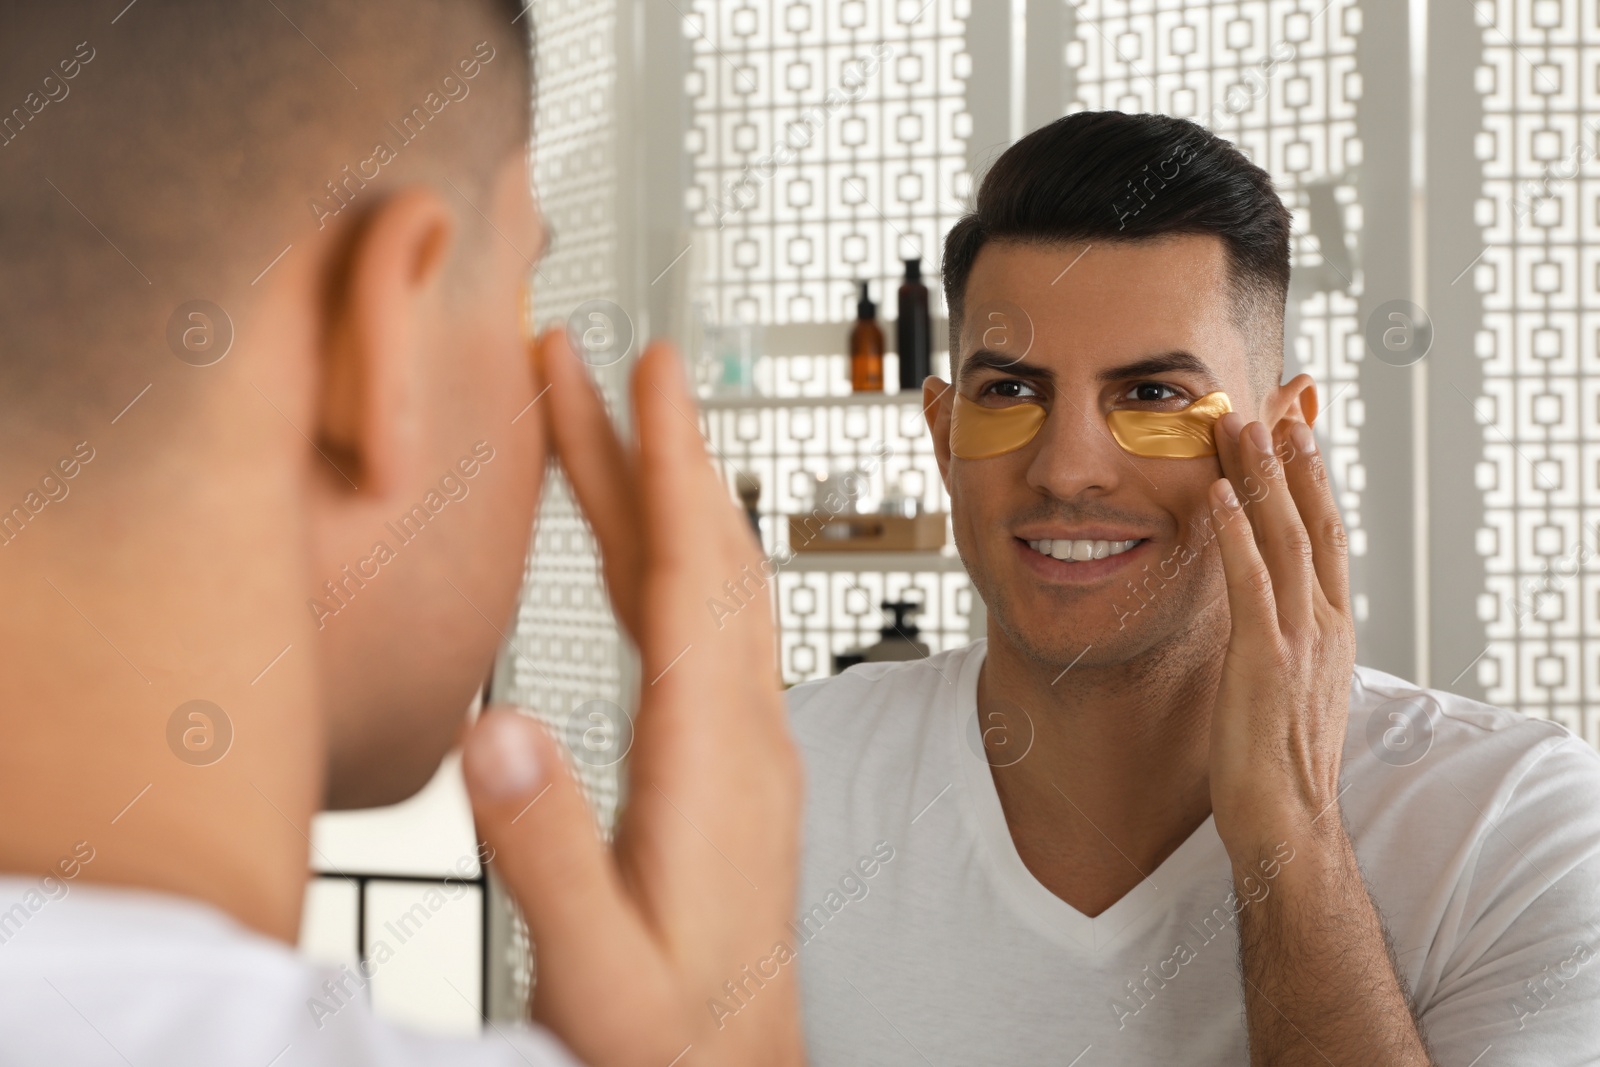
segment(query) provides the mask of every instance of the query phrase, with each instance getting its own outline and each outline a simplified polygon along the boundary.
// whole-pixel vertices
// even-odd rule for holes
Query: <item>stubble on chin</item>
[[[1068,670],[1148,665],[1175,660],[1193,664],[1213,657],[1226,647],[1230,623],[1219,559],[1198,557],[1144,599],[1137,598],[1126,580],[1090,597],[1035,608],[1025,613],[1007,584],[972,566],[968,552],[960,551],[969,576],[987,611],[989,640],[1002,639],[1014,652],[1055,677]],[[1048,598],[1023,576],[1017,576],[1026,596],[1038,602]],[[1076,615],[1079,624],[1066,627],[1057,621]],[[1103,615],[1102,625],[1083,625]]]

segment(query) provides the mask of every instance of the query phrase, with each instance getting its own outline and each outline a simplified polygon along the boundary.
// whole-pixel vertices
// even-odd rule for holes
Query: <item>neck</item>
[[[293,501],[292,472],[268,473],[248,485],[231,485],[193,463],[174,462],[157,478],[131,483],[142,474],[107,440],[62,502],[49,504],[15,539],[0,546],[0,641],[9,662],[0,678],[0,810],[29,813],[0,836],[0,871],[29,878],[66,873],[62,860],[79,859],[72,880],[158,890],[201,899],[267,935],[291,942],[297,937],[307,864],[309,821],[320,803],[325,756],[315,689],[315,635],[294,598],[306,569],[297,556],[302,539],[274,505]],[[198,698],[221,707],[234,736],[224,757],[204,766],[205,719],[173,723],[175,709]],[[263,675],[285,645],[290,650]]]
[[[1103,910],[1159,866],[1209,815],[1209,719],[1225,650],[1226,617],[1219,622],[1206,617],[1133,661],[1092,663],[1091,653],[1065,671],[1026,655],[990,619],[988,652],[978,684],[980,722],[1006,725],[1008,750],[1003,757],[991,746],[991,772],[1019,854],[1041,882],[1091,915]],[[1020,755],[1031,731],[1031,745]]]

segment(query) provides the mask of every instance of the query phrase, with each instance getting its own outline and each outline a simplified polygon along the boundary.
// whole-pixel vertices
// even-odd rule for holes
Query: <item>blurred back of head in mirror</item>
[[[448,179],[479,203],[494,166],[527,137],[527,55],[512,2],[440,2],[221,4],[197,0],[128,5],[7,4],[0,16],[0,347],[0,433],[13,439],[92,418],[149,382],[173,308],[196,297],[224,306],[236,321],[250,310],[254,279],[298,233],[319,230],[406,180]],[[485,65],[473,45],[487,40],[496,58]]]
[[[306,847],[294,828],[320,803],[351,806],[396,801],[428,781],[489,669],[520,580],[543,455],[539,412],[510,423],[531,394],[515,298],[538,250],[526,165],[531,106],[527,20],[507,0],[363,0],[333,4],[126,0],[110,5],[7,4],[0,12],[0,582],[14,608],[0,632],[22,666],[0,685],[13,745],[0,759],[0,800],[32,798],[53,824],[0,842],[0,864],[23,870],[125,789],[113,766],[157,784],[140,808],[150,829],[141,849],[105,850],[95,876],[170,886],[186,876],[219,884],[197,895],[244,894]],[[175,707],[202,695],[230,714],[239,743],[202,781],[169,752],[163,725]],[[272,799],[253,871],[228,869],[223,842],[254,831],[232,802],[257,804]],[[404,545],[385,526],[437,497],[452,510]],[[377,580],[354,579],[383,538],[404,560]],[[179,858],[186,838],[213,852],[204,872]],[[75,481],[65,483],[57,461],[76,455]],[[71,494],[39,492],[41,471]],[[331,623],[314,609],[321,596],[339,613]]]

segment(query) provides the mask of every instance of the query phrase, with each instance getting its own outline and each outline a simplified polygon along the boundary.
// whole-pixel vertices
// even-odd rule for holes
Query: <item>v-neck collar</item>
[[[1103,912],[1092,918],[1075,909],[1039,882],[1023,862],[1012,839],[984,752],[977,715],[977,683],[986,654],[986,641],[978,641],[964,660],[948,704],[950,725],[949,741],[962,768],[968,811],[974,821],[996,883],[1006,901],[1020,917],[1039,932],[1064,947],[1098,953],[1126,934],[1136,934],[1158,923],[1199,877],[1214,878],[1224,887],[1232,872],[1211,815],[1150,874]]]

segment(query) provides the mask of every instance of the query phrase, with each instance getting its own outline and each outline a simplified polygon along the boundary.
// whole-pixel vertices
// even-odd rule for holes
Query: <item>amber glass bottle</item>
[[[876,308],[868,294],[868,283],[861,280],[857,319],[850,335],[850,362],[852,391],[857,392],[879,392],[883,391],[884,335],[876,319]]]

